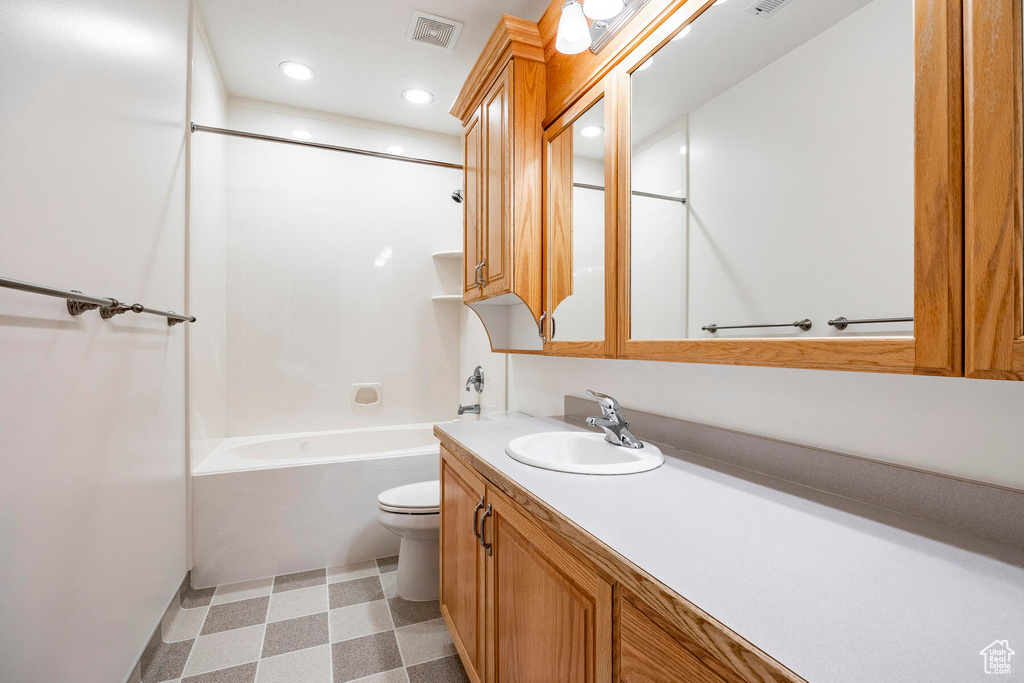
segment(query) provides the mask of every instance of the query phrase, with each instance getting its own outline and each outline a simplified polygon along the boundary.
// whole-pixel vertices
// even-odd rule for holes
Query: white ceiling
[[[502,13],[538,21],[551,0],[199,0],[200,10],[229,94],[455,135],[461,131],[459,122],[447,112]],[[407,30],[413,9],[462,22],[465,26],[453,52],[405,41]],[[281,61],[297,61],[311,66],[318,76],[313,81],[299,82],[286,77],[277,70]],[[434,100],[430,105],[412,105],[401,99],[401,91],[414,86],[433,92]]]

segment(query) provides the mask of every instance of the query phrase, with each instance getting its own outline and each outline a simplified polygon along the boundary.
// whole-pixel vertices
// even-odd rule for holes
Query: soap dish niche
[[[359,383],[351,385],[351,404],[354,409],[368,409],[381,407],[382,399],[382,385],[379,383]]]

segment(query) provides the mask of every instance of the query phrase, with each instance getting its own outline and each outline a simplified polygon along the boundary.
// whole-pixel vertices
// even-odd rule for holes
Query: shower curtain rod
[[[269,141],[328,150],[378,158],[430,166],[462,170],[463,166],[459,164],[374,151],[286,138],[228,129],[207,126],[191,123],[191,133],[202,132],[251,139]]]

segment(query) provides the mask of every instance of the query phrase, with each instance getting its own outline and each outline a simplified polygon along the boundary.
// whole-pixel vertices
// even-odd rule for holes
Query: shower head
[[[457,189],[457,190],[453,192],[451,196],[452,200],[459,204],[463,203],[464,199],[463,191],[461,189]]]

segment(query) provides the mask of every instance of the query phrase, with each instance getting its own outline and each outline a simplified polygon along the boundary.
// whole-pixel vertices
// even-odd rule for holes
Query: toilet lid
[[[387,490],[379,494],[378,501],[381,510],[398,513],[411,514],[423,514],[438,513],[440,502],[440,480],[433,480],[401,486]]]

